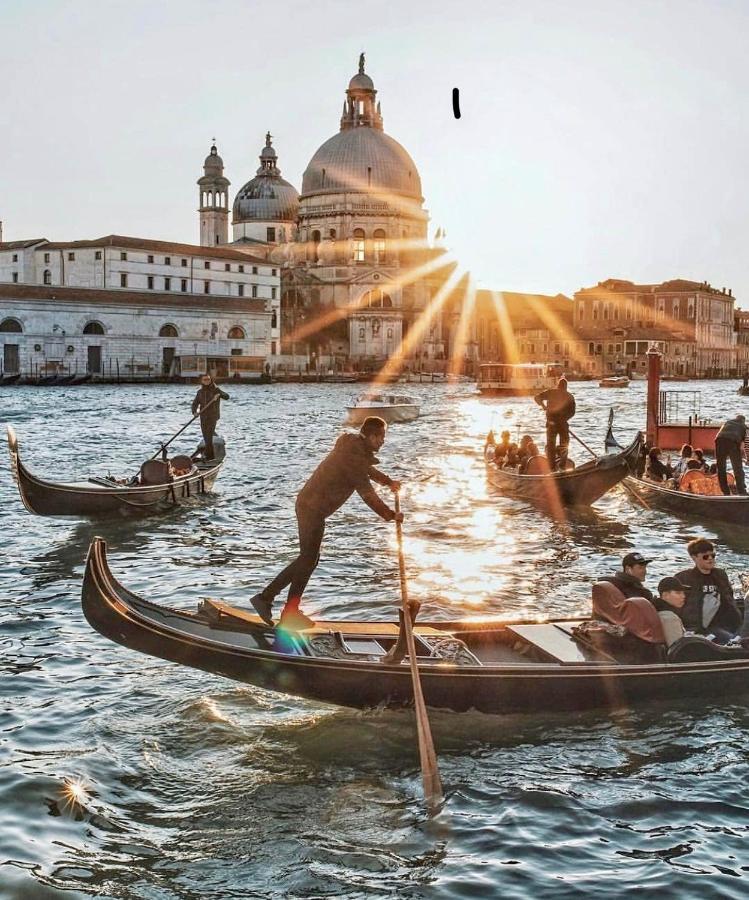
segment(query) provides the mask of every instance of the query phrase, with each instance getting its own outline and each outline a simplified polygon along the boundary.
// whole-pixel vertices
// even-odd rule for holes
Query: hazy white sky
[[[344,93],[362,48],[381,100],[386,130],[409,150],[420,171],[433,229],[446,227],[450,249],[483,287],[568,294],[612,275],[646,282],[681,276],[733,288],[741,304],[749,307],[749,115],[749,4],[743,0],[617,0],[426,2],[263,2],[171,0],[89,2],[1,0],[0,5],[0,213],[7,240],[37,236],[77,239],[116,233],[197,243],[197,178],[214,134],[234,192],[254,174],[266,129],[274,134],[283,175],[299,189],[303,170],[317,147],[337,130]],[[451,88],[459,87],[463,118],[453,119]]]

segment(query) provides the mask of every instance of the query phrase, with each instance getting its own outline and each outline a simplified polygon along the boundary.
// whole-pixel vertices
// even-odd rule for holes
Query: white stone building
[[[36,285],[0,284],[0,365],[4,376],[22,375],[33,378],[58,375],[90,375],[110,379],[148,378],[178,375],[192,377],[210,369],[220,378],[239,378],[261,374],[270,358],[271,320],[265,300],[210,295],[186,296],[170,293]]]
[[[2,362],[4,374],[52,374],[56,371],[107,376],[118,375],[193,375],[208,363],[221,378],[259,373],[280,349],[280,268],[259,257],[224,246],[206,247],[112,235],[88,241],[52,242],[42,239],[0,243],[0,274]],[[61,354],[61,334],[69,337]],[[106,308],[106,322],[98,313]]]

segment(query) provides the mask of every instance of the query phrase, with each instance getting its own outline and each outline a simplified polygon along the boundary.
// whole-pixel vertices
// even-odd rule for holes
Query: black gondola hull
[[[640,454],[643,436],[639,433],[631,445],[617,453],[602,456],[574,470],[543,475],[521,475],[499,467],[490,459],[486,460],[489,481],[505,495],[525,500],[551,509],[590,505],[622,481],[630,472]]]
[[[674,490],[650,481],[629,475],[624,482],[624,486],[631,495],[644,506],[674,513],[685,517],[724,522],[740,526],[749,527],[749,497],[736,495],[726,496],[700,495]]]
[[[258,687],[311,700],[356,708],[409,705],[414,701],[409,666],[389,667],[379,663],[299,656],[232,645],[237,636],[208,626],[198,615],[160,607],[134,595],[116,581],[108,568],[104,542],[96,538],[90,547],[82,594],[82,607],[87,620],[96,631],[111,640],[133,650]],[[706,663],[630,665],[598,664],[578,665],[540,664],[452,667],[420,662],[419,669],[425,700],[430,707],[462,712],[472,710],[493,714],[511,712],[545,712],[603,707],[618,708],[638,703],[665,701],[701,695],[716,696],[749,687],[749,659]],[[486,641],[506,627],[506,622],[432,622],[430,626],[464,638],[480,632]]]
[[[51,482],[37,477],[28,470],[20,459],[15,433],[9,426],[8,437],[12,473],[17,484],[22,501],[29,512],[43,516],[99,517],[159,512],[174,506],[188,499],[210,491],[219,473],[222,464],[198,467],[197,471],[173,480],[169,484],[151,486],[111,487],[83,483],[69,484]]]

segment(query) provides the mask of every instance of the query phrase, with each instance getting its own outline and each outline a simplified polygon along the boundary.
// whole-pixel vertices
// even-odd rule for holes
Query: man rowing
[[[312,627],[315,623],[300,610],[301,598],[311,575],[318,563],[326,520],[356,491],[368,506],[386,521],[403,521],[403,513],[397,513],[382,501],[372,485],[372,481],[388,487],[394,492],[400,490],[400,483],[374,468],[378,461],[375,454],[384,444],[387,426],[383,419],[371,415],[365,419],[358,434],[347,433],[340,436],[333,449],[321,462],[298,494],[295,509],[298,526],[300,551],[298,556],[259,593],[252,597],[250,601],[264,622],[273,626],[272,609],[274,598],[289,585],[288,597],[279,621],[279,626],[294,631]]]
[[[192,412],[195,416],[200,410],[200,422],[204,445],[204,457],[206,461],[214,459],[215,453],[213,442],[217,423],[220,417],[220,399],[229,400],[229,395],[217,387],[210,373],[206,373],[200,377],[200,387],[192,404]]]
[[[552,472],[557,468],[557,459],[564,466],[567,456],[569,444],[569,421],[575,414],[576,408],[574,396],[567,389],[568,382],[564,377],[560,377],[556,387],[541,392],[534,397],[535,402],[541,406],[546,412],[546,453]],[[557,457],[557,437],[559,442]]]

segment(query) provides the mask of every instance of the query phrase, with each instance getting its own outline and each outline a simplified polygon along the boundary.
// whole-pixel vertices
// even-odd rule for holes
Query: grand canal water
[[[24,511],[6,465],[0,475],[0,898],[243,898],[402,897],[417,898],[626,896],[640,888],[664,897],[746,897],[749,892],[749,712],[741,696],[619,712],[536,716],[432,715],[432,722],[447,799],[442,815],[430,823],[422,807],[412,714],[406,712],[342,710],[265,692],[127,651],[91,632],[78,605],[85,552],[94,534],[107,538],[114,572],[131,588],[159,602],[189,608],[208,595],[243,602],[294,553],[294,493],[340,432],[344,407],[357,391],[350,386],[276,385],[232,390],[220,423],[230,453],[213,497],[159,518],[100,523],[36,518]],[[391,428],[381,455],[382,469],[404,479],[405,541],[411,589],[430,617],[586,612],[591,580],[616,568],[621,555],[635,548],[652,557],[651,582],[688,564],[684,544],[695,533],[718,538],[721,564],[735,575],[749,568],[749,534],[688,522],[633,506],[621,488],[604,497],[593,510],[558,524],[488,488],[479,451],[488,426],[539,429],[541,416],[530,400],[480,400],[473,386],[408,386],[423,406],[418,422]],[[0,421],[13,423],[29,466],[54,477],[129,472],[189,416],[190,387],[10,388],[0,391]],[[310,586],[306,607],[311,614],[376,618],[393,616],[399,598],[395,536],[355,496],[331,521],[321,564]],[[589,445],[601,446],[609,404],[616,404],[619,436],[627,439],[644,421],[644,384],[618,391],[573,384],[579,403],[574,429]],[[747,406],[729,381],[677,386],[702,389],[702,412],[725,416]]]

